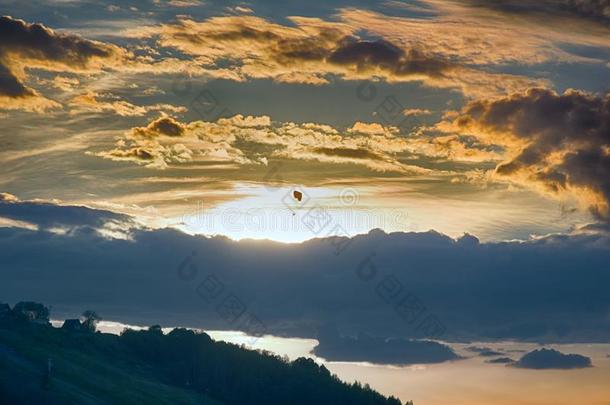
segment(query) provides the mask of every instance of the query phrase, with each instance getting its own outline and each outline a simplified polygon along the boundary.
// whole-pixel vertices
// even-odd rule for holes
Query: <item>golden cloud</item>
[[[408,117],[425,115],[429,115],[433,112],[427,109],[411,108],[413,109],[407,109],[403,110],[402,114]]]
[[[41,24],[32,24],[7,16],[1,16],[0,21],[0,108],[11,109],[22,109],[38,111],[61,106],[57,102],[44,97],[33,89],[26,86],[27,70],[34,68],[50,71],[87,73],[98,72],[105,67],[116,66],[129,55],[121,48],[113,45],[87,40],[78,36],[55,32]]]
[[[534,188],[551,195],[569,194],[578,198],[597,216],[606,220],[610,219],[610,101],[610,94],[602,96],[575,90],[568,90],[562,94],[546,89],[533,88],[526,91],[491,100],[480,100],[469,103],[456,115],[438,125],[437,129],[448,132],[455,132],[475,137],[483,144],[500,146],[505,152],[503,161],[496,166],[494,178],[505,179]]]
[[[610,28],[581,20],[577,21],[548,14],[520,13],[517,18],[496,6],[507,1],[476,1],[477,4],[485,3],[489,7],[473,7],[473,1],[448,0],[422,0],[427,12],[431,14],[431,18],[415,18],[390,16],[366,10],[350,8],[341,10],[340,15],[343,22],[354,28],[358,27],[380,36],[404,48],[422,48],[433,54],[439,54],[451,60],[456,60],[466,64],[484,65],[525,64],[537,64],[551,61],[568,62],[595,62],[595,60],[571,53],[565,49],[565,44],[607,48],[610,44]],[[533,2],[518,1],[526,11],[528,2],[531,7]],[[508,7],[514,10],[518,7]],[[570,30],[564,29],[569,25]]]
[[[353,128],[343,133],[327,125],[311,123],[274,123],[268,116],[236,116],[220,119],[215,122],[201,121],[182,123],[169,116],[163,116],[151,122],[147,126],[133,128],[118,139],[114,149],[97,153],[98,156],[117,161],[130,161],[153,168],[165,168],[187,162],[228,163],[239,165],[265,165],[271,157],[342,164],[348,163],[362,166],[381,172],[424,173],[428,170],[399,162],[397,155],[408,150],[409,142],[404,138],[397,136],[394,131],[377,124],[356,123]]]
[[[326,84],[333,76],[349,80],[378,78],[391,82],[421,81],[427,85],[446,88],[458,89],[470,96],[486,95],[513,91],[535,85],[539,85],[544,82],[514,75],[489,73],[458,63],[445,52],[430,48],[426,43],[403,45],[398,41],[391,42],[385,39],[369,40],[361,39],[356,33],[362,28],[351,24],[324,21],[317,18],[290,17],[295,26],[277,24],[255,16],[242,15],[238,16],[214,17],[200,22],[184,18],[175,23],[130,30],[126,35],[143,38],[156,37],[159,46],[174,48],[196,59],[208,73],[215,72],[222,61],[222,74],[225,79],[230,71],[234,80],[258,79],[269,78],[279,82],[289,83]]]
[[[89,91],[72,98],[69,103],[71,107],[70,113],[75,114],[85,112],[108,112],[122,116],[142,116],[150,112],[159,111],[167,113],[181,113],[186,112],[187,108],[164,104],[158,104],[142,106],[135,105],[125,100],[100,100],[101,95],[91,91]]]

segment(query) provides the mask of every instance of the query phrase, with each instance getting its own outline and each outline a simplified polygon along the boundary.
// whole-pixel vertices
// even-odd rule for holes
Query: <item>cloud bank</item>
[[[585,356],[574,354],[564,354],[553,349],[544,349],[535,350],[524,355],[523,357],[513,364],[514,367],[530,369],[576,369],[592,367],[591,359]]]
[[[347,336],[341,336],[331,327],[326,327],[321,330],[317,338],[320,343],[314,349],[314,354],[329,361],[366,362],[381,364],[403,365],[439,363],[461,358],[448,346],[434,341],[424,340],[392,339],[383,339],[362,334],[353,337]]]
[[[455,240],[435,232],[386,234],[378,230],[351,238],[321,238],[298,244],[249,241],[236,242],[220,237],[210,238],[187,235],[173,229],[143,229],[109,212],[37,202],[8,201],[0,202],[0,217],[13,220],[0,229],[0,260],[3,264],[0,294],[6,302],[30,299],[51,303],[59,316],[72,316],[86,308],[95,308],[108,319],[138,323],[249,330],[242,317],[229,317],[222,309],[227,298],[264,323],[267,332],[316,338],[322,325],[334,324],[340,336],[355,336],[364,332],[375,338],[439,338],[451,340],[484,340],[507,339],[542,342],[610,341],[610,326],[607,315],[610,305],[609,241],[607,234],[555,235],[523,242],[480,243],[472,236]],[[15,220],[35,224],[37,228],[20,226]]]

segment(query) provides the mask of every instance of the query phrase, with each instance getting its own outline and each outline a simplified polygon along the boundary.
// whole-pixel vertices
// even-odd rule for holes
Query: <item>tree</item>
[[[103,319],[94,311],[90,310],[87,310],[83,312],[82,317],[82,325],[85,330],[90,330],[88,331],[94,332],[96,331],[97,323]]]
[[[27,301],[25,302],[20,302],[15,305],[12,311],[14,317],[18,319],[43,324],[49,324],[49,309],[42,304],[34,302]]]

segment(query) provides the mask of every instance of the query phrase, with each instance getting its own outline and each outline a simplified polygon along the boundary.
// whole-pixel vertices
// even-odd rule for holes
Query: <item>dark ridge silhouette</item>
[[[18,303],[13,309],[0,303],[0,404],[128,403],[197,404],[219,405],[223,404],[364,405],[401,405],[401,401],[393,397],[388,398],[357,382],[352,384],[342,382],[325,367],[308,358],[300,358],[292,362],[266,351],[254,351],[232,344],[212,340],[209,335],[178,327],[165,335],[158,324],[141,331],[127,329],[119,336],[95,332],[95,321],[101,318],[94,311],[85,311],[82,322],[77,319],[67,320],[62,328],[54,328],[48,322],[48,309],[39,303]]]

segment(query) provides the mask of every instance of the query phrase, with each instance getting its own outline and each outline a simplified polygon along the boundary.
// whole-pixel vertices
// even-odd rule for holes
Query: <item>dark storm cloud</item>
[[[92,57],[105,58],[110,57],[115,49],[96,42],[90,41],[74,35],[58,34],[41,24],[32,24],[7,16],[1,16],[0,21],[0,50],[4,53],[16,53],[24,57],[39,60],[48,60],[61,62],[67,65],[76,65],[82,68],[86,67]]]
[[[300,61],[320,61],[327,57],[329,52],[327,43],[329,41],[334,42],[338,42],[342,39],[341,34],[331,30],[319,32],[319,38],[308,38],[282,39],[278,40],[275,48],[277,59],[283,63],[287,64],[296,63]]]
[[[301,61],[314,61],[325,62],[332,65],[355,68],[358,73],[366,73],[373,72],[378,69],[393,77],[406,77],[419,75],[434,78],[441,77],[456,66],[439,56],[428,54],[421,50],[413,48],[405,50],[383,39],[373,41],[361,40],[351,36],[340,37],[336,35],[331,35],[326,31],[322,31],[319,38],[310,38],[278,41],[274,56],[282,64],[292,64]],[[327,44],[326,47],[320,44]]]
[[[553,16],[568,16],[587,19],[607,24],[610,24],[610,1],[606,0],[500,0],[465,0],[471,4],[477,6],[487,7],[507,13],[514,14],[543,14],[548,17]]]
[[[582,16],[603,20],[606,22],[610,22],[610,1],[606,0],[564,0],[559,2],[559,7]]]
[[[78,36],[59,33],[55,32],[41,24],[33,24],[7,16],[0,16],[0,96],[8,97],[8,99],[32,97],[37,95],[32,89],[27,88],[23,82],[25,75],[24,70],[30,68],[39,68],[48,70],[71,71],[81,71],[101,67],[103,61],[118,60],[121,56],[120,48],[84,39]],[[48,102],[42,104],[38,103],[38,108],[45,109],[54,103]],[[0,101],[0,106],[11,107],[10,101]],[[20,106],[27,109],[27,104]]]
[[[339,336],[357,336],[365,332],[374,340],[385,338],[418,339],[429,337],[435,324],[443,340],[470,340],[509,339],[541,342],[610,341],[610,323],[607,316],[610,305],[610,242],[607,236],[590,234],[551,236],[526,242],[484,243],[463,243],[434,232],[386,234],[380,231],[354,237],[340,255],[335,255],[337,248],[348,239],[316,239],[300,244],[247,241],[235,242],[223,237],[209,238],[187,235],[175,230],[130,229],[130,240],[113,239],[94,229],[118,221],[116,214],[77,207],[62,207],[24,202],[1,203],[0,216],[42,225],[43,229],[81,222],[90,230],[63,234],[19,228],[0,228],[0,295],[7,302],[31,299],[52,304],[57,316],[73,316],[88,307],[98,310],[105,318],[132,323],[178,325],[216,329],[244,329],[240,322],[230,323],[219,315],[217,308],[230,293],[267,325],[268,332],[316,338],[321,325],[335,325]],[[371,340],[349,341],[351,349],[341,353],[332,339],[321,342],[320,352],[337,357],[361,356],[359,348],[371,345]],[[404,352],[406,360],[412,344],[401,341],[379,347],[367,361],[385,361],[388,347]],[[205,288],[211,278],[221,287],[221,295],[212,304]],[[179,269],[186,262],[188,275]]]
[[[346,40],[331,53],[328,57],[328,62],[339,65],[351,65],[356,66],[358,70],[367,70],[375,68],[380,68],[386,70],[395,76],[424,75],[431,77],[441,76],[443,72],[447,71],[451,68],[451,64],[444,60],[424,53],[416,49],[410,49],[406,51],[385,40],[370,41],[354,40]]]
[[[533,88],[525,92],[489,101],[485,100],[470,103],[454,121],[458,130],[473,131],[485,142],[500,145],[517,154],[514,158],[499,165],[496,170],[498,175],[523,179],[529,182],[542,185],[548,190],[554,193],[573,190],[582,197],[596,215],[605,219],[610,218],[608,207],[610,200],[610,94],[596,95],[570,89],[562,94],[546,89]]]
[[[564,354],[556,350],[542,348],[544,349],[535,350],[526,354],[513,365],[516,367],[530,369],[575,369],[591,367],[592,366],[591,359],[585,356],[574,354]]]
[[[411,49],[405,50],[383,39],[370,41],[362,40],[350,35],[345,35],[340,30],[329,28],[320,29],[316,37],[294,38],[282,38],[280,34],[269,31],[260,30],[243,25],[234,31],[214,34],[210,37],[224,41],[228,40],[236,42],[246,40],[251,40],[268,44],[269,48],[269,55],[282,65],[290,65],[304,61],[325,62],[331,65],[354,67],[360,72],[365,73],[375,69],[380,69],[390,74],[398,77],[402,76],[423,75],[431,77],[441,77],[442,73],[451,69],[453,65],[440,57],[428,54],[419,49]]]
[[[10,97],[20,97],[33,95],[32,91],[24,86],[24,84],[20,82],[18,78],[12,73],[8,67],[1,63],[0,59],[0,95]]]

